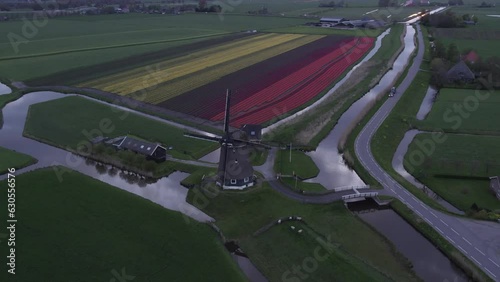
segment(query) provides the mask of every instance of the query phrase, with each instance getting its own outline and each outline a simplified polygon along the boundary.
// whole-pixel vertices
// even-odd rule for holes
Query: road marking
[[[500,265],[499,265],[492,260],[491,259],[490,257],[489,260],[498,267],[500,268]]]
[[[472,246],[472,244],[464,237],[461,238],[468,243],[468,244]]]
[[[423,217],[423,215],[417,210],[414,211],[421,217]]]
[[[455,241],[448,236],[446,236],[448,240],[452,242],[454,244],[456,244]]]
[[[424,218],[426,222],[427,221],[432,227],[433,225],[433,223],[426,218]]]
[[[422,203],[419,204],[425,209],[428,210],[428,208]]]
[[[488,268],[484,267],[486,271],[490,273],[492,276],[496,278],[496,275],[491,272]]]
[[[480,250],[476,247],[474,248],[479,252],[484,256],[486,255]]]
[[[458,235],[460,235],[457,231],[452,228],[451,229],[452,231]]]
[[[410,196],[410,193],[406,190],[402,190],[409,196]]]
[[[448,224],[446,223],[441,219],[440,221],[446,226],[448,227]]]
[[[465,252],[463,253],[468,254],[467,251],[465,251],[462,247],[458,246],[459,249],[463,251],[461,252]]]
[[[436,226],[435,228],[441,233],[444,234],[444,232],[440,229],[438,229],[440,228]]]
[[[482,264],[472,256],[470,257],[481,266],[482,266]]]
[[[434,217],[438,218],[431,210],[430,212]]]
[[[414,201],[417,202],[419,201],[412,195],[413,196],[411,196]]]
[[[396,193],[394,189],[390,188],[390,191],[391,189],[393,193]]]
[[[412,208],[410,209],[414,209],[414,208],[409,202],[408,205],[408,206]]]

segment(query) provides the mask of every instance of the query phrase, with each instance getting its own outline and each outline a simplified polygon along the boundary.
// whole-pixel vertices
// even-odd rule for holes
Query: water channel
[[[344,186],[359,186],[364,184],[356,172],[347,166],[344,161],[342,154],[338,152],[338,143],[352,123],[367,105],[375,100],[380,95],[384,95],[390,87],[392,87],[395,79],[399,73],[403,72],[409,61],[411,55],[415,49],[415,41],[414,43],[415,29],[411,26],[406,26],[406,33],[404,37],[404,48],[395,61],[392,69],[385,74],[377,85],[368,92],[361,98],[351,105],[349,109],[343,113],[334,128],[326,138],[322,141],[314,152],[307,153],[314,161],[320,170],[319,175],[315,178],[308,180],[308,182],[318,182],[328,189]]]
[[[10,88],[7,85],[0,83],[0,95],[8,94],[12,92]]]
[[[28,107],[33,104],[69,96],[55,92],[46,91],[27,94],[17,100],[6,105],[3,110],[4,123],[0,133],[0,146],[30,155],[38,159],[38,163],[27,168],[19,170],[19,172],[27,171],[38,168],[56,165],[63,165],[79,172],[150,200],[168,209],[175,210],[180,212],[199,221],[212,221],[213,219],[185,201],[187,189],[178,184],[187,174],[176,172],[155,182],[149,181],[124,171],[120,171],[109,166],[92,162],[61,149],[50,146],[22,136],[27,113]],[[364,184],[357,174],[344,163],[342,155],[338,153],[337,146],[339,140],[352,121],[364,107],[382,93],[392,86],[397,73],[402,72],[415,48],[414,41],[415,29],[408,25],[404,40],[405,48],[396,60],[392,69],[381,79],[380,83],[352,105],[342,116],[333,130],[320,144],[315,152],[309,153],[322,172],[311,181],[316,181],[330,189],[341,186],[355,186]],[[452,281],[463,281],[460,272],[453,268],[449,260],[390,209],[388,213],[386,210],[363,214],[362,218],[372,225],[393,242],[402,253],[412,261],[418,274],[427,281],[443,281],[434,278],[443,277]],[[235,260],[251,281],[265,281],[263,277],[253,265],[245,257],[235,256]],[[218,152],[216,151],[206,156],[202,160],[212,162],[218,162]],[[377,40],[376,46],[364,60],[368,60],[379,49],[381,40],[388,32]],[[428,243],[430,248],[412,248],[414,240],[420,240],[418,236],[422,238],[418,245]],[[433,267],[422,263],[430,258],[437,263],[439,267]],[[436,274],[440,270],[449,268],[443,276]],[[0,180],[6,177],[0,175]]]
[[[352,211],[358,214],[361,219],[369,224],[393,243],[399,252],[409,259],[416,274],[425,281],[436,281],[465,282],[469,280],[463,271],[455,265],[422,235],[390,208],[379,208],[376,202],[367,200],[368,201],[349,203],[348,208]]]

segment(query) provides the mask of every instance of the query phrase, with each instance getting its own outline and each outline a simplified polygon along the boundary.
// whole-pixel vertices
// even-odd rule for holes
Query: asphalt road
[[[418,48],[416,56],[405,78],[397,88],[399,94],[387,100],[366,125],[358,136],[355,143],[355,152],[357,157],[366,169],[384,188],[388,194],[398,198],[431,226],[444,238],[453,245],[495,281],[500,281],[500,239],[500,224],[492,222],[480,222],[463,218],[455,217],[433,210],[411,194],[381,168],[372,155],[370,144],[374,134],[391,111],[397,102],[413,81],[420,68],[424,52],[423,37],[419,26],[417,25]]]

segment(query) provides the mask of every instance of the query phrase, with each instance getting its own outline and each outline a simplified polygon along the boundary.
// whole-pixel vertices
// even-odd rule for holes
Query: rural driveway
[[[356,139],[355,144],[355,151],[357,157],[365,168],[384,188],[390,195],[396,197],[422,218],[444,238],[459,250],[495,281],[500,281],[500,245],[499,240],[500,224],[492,222],[481,222],[452,216],[433,210],[416,198],[385,172],[373,157],[370,146],[372,137],[398,101],[402,95],[397,95],[387,100],[366,125]],[[424,53],[424,40],[419,25],[417,25],[418,51],[406,77],[398,87],[398,93],[404,93],[413,81],[420,68]]]

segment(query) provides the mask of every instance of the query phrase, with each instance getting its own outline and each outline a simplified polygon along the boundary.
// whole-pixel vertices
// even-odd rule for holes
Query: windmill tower
[[[229,128],[230,118],[230,91],[227,90],[226,95],[226,99],[224,123],[224,131],[222,137],[213,137],[202,135],[189,133],[185,134],[186,136],[210,141],[219,142],[221,146],[220,151],[220,155],[218,167],[217,179],[216,183],[224,189],[244,189],[253,186],[255,182],[253,167],[250,161],[250,157],[252,150],[252,146],[258,146],[266,148],[270,148],[270,147],[261,143],[257,143],[241,139],[243,133],[239,130],[231,132]]]

